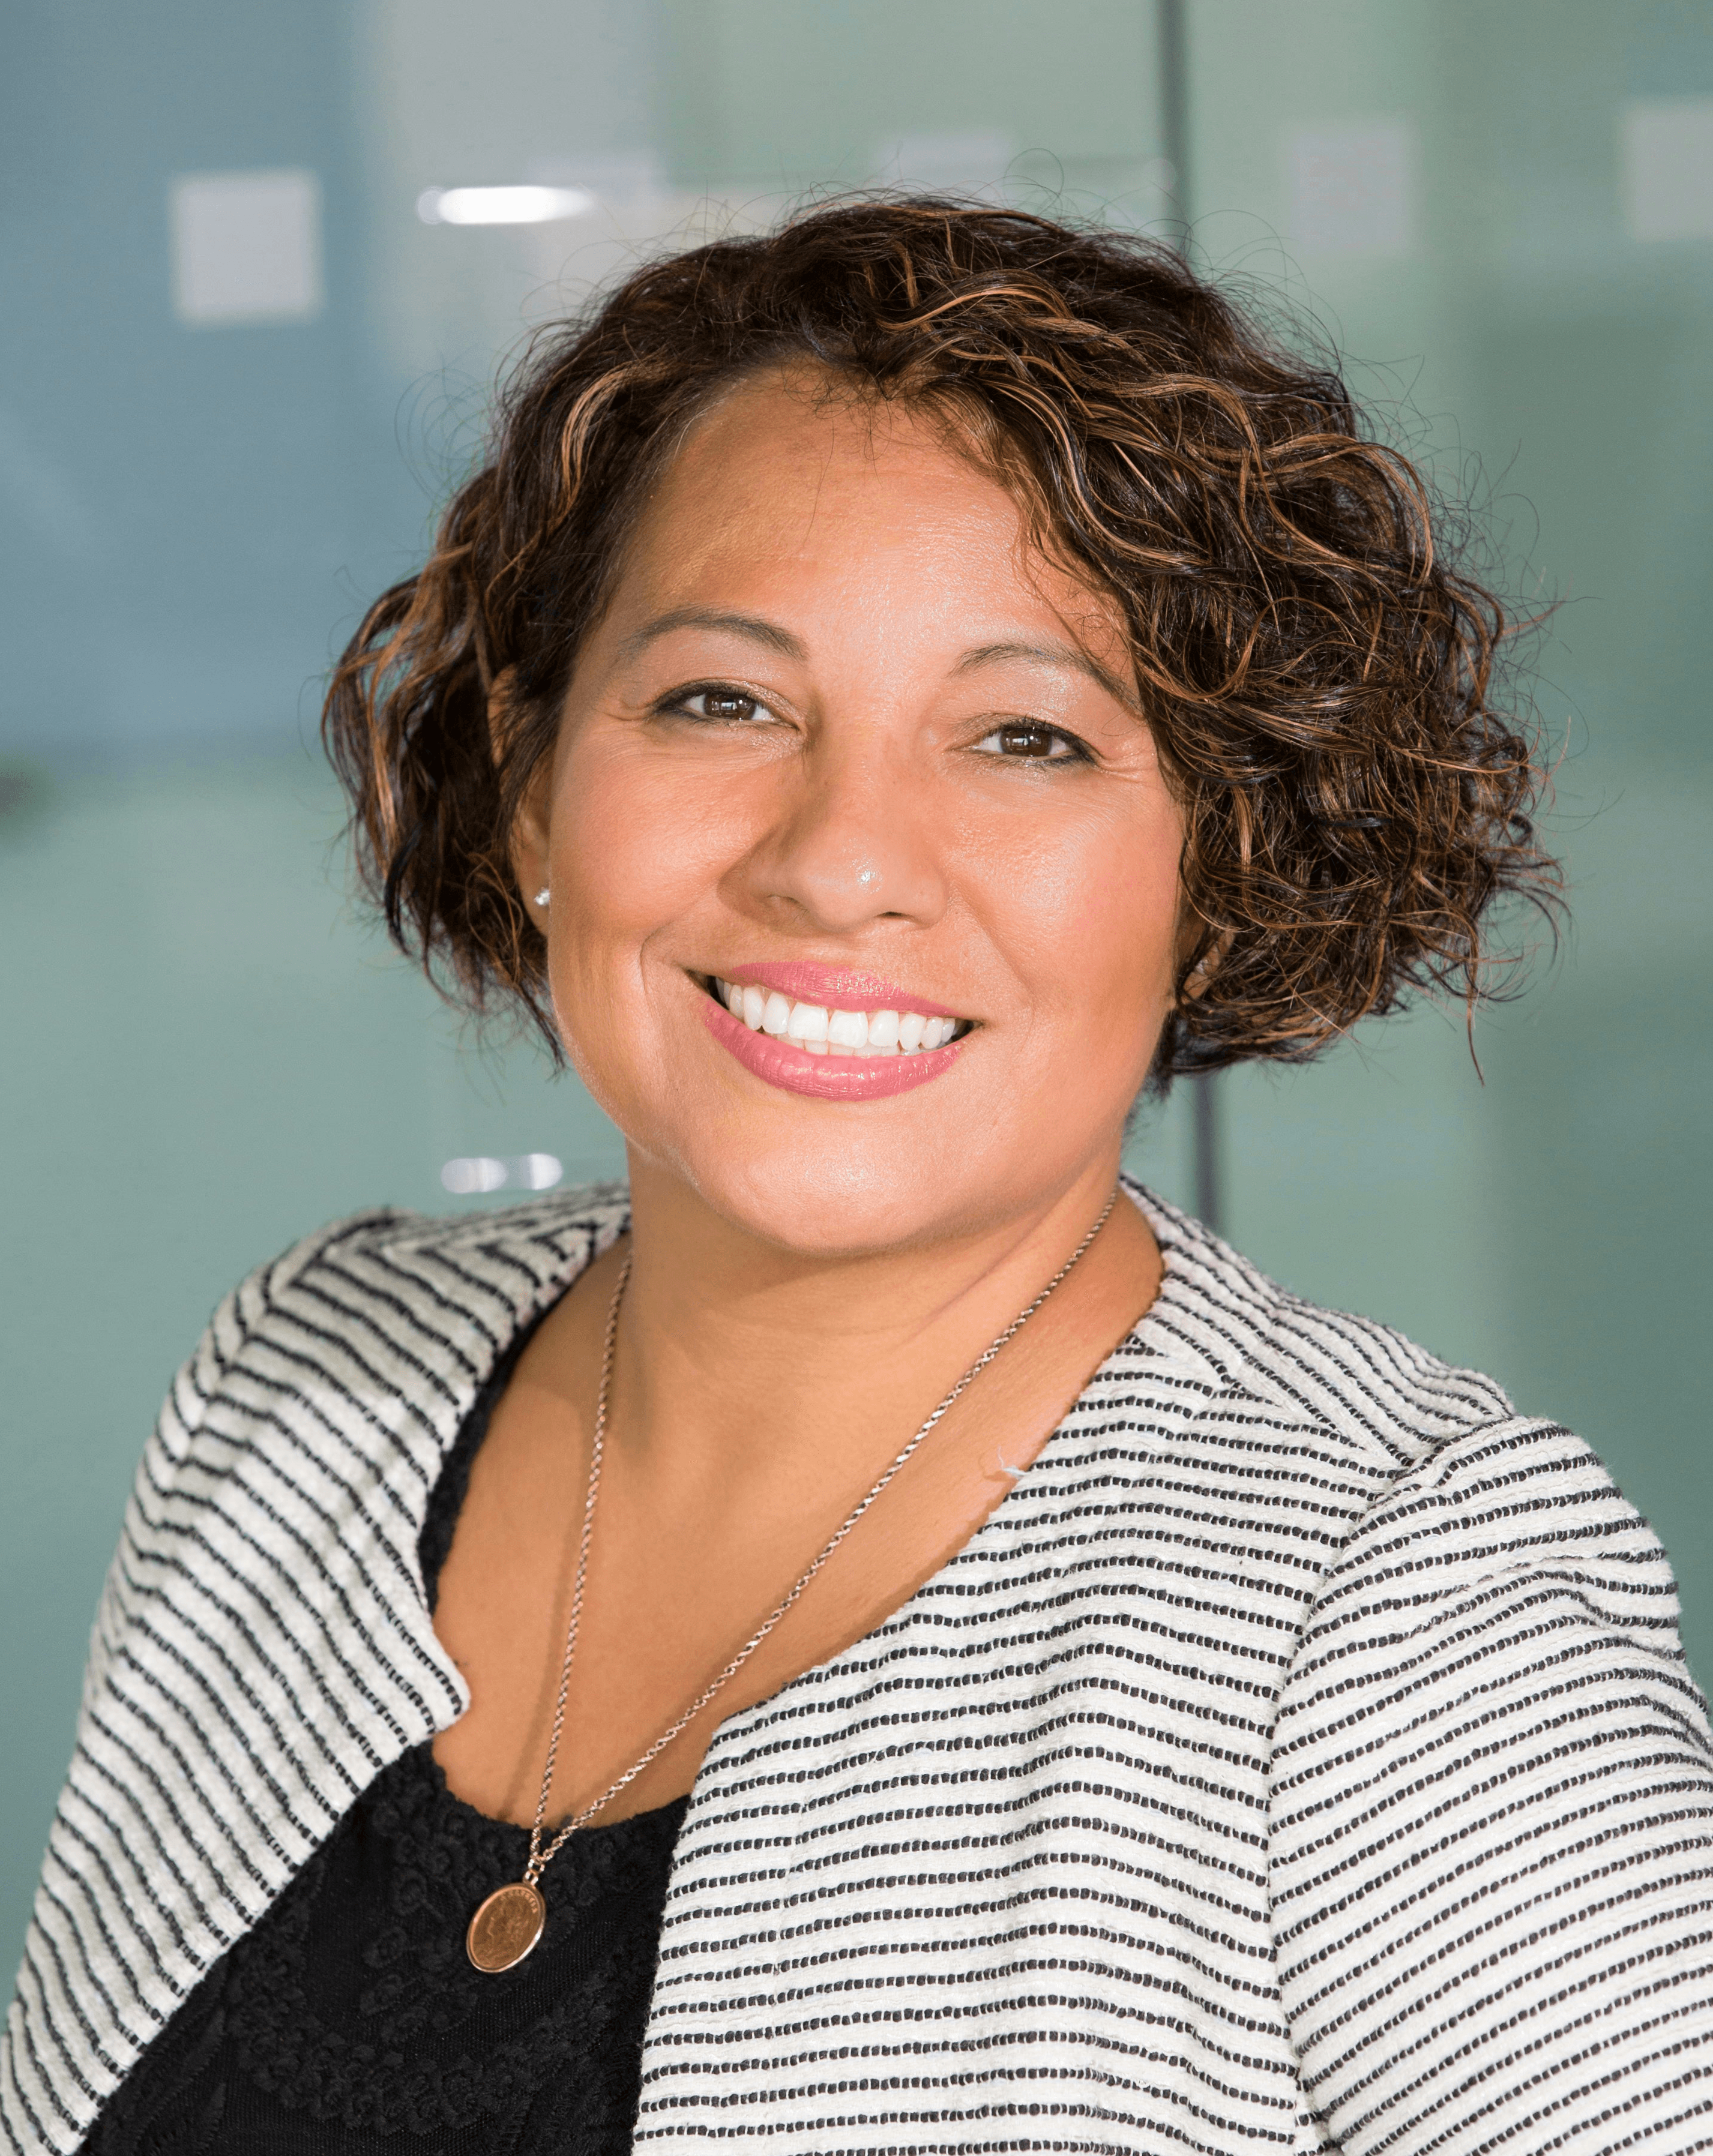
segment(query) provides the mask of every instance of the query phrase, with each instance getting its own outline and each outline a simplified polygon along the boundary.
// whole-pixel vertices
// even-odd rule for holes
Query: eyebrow
[[[783,656],[802,662],[807,659],[807,649],[798,638],[782,627],[760,618],[712,609],[686,606],[669,611],[646,623],[625,639],[620,647],[620,662],[629,664],[652,643],[679,629],[690,628],[721,632],[744,638]]]
[[[1037,644],[1006,641],[981,646],[965,654],[954,670],[961,675],[986,665],[1016,660],[1033,660],[1073,669],[1085,675],[1130,711],[1139,714],[1140,707],[1136,693],[1090,655],[1074,645],[1053,642]]]

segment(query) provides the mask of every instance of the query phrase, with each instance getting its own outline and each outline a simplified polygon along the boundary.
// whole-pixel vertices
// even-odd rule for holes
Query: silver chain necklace
[[[564,1721],[584,1598],[595,1506],[599,1486],[620,1311],[630,1271],[631,1251],[625,1252],[607,1318],[589,1467],[571,1606],[548,1748],[530,1838],[530,1851],[523,1877],[491,1892],[475,1912],[466,1934],[470,1962],[481,1972],[498,1974],[518,1964],[539,1942],[547,1910],[538,1882],[543,1871],[567,1840],[647,1768],[736,1676],[789,1612],[857,1524],[965,1391],[1058,1288],[1095,1240],[1114,1209],[1119,1193],[1115,1188],[1093,1226],[1052,1278],[969,1367],[846,1517],[758,1629],[680,1716],[599,1797],[566,1820],[544,1846],[544,1823]]]

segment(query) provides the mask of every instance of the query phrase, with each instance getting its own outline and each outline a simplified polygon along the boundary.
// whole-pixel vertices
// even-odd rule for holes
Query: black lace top
[[[381,2143],[417,2156],[599,2156],[629,2150],[640,2088],[640,2054],[671,1852],[688,1799],[572,1837],[543,1877],[547,1929],[528,1959],[497,1978],[476,1973],[465,1955],[464,1929],[481,1899],[523,1871],[527,1832],[482,1815],[450,1794],[427,1745],[382,1772],[259,1924],[209,1970],[103,2112],[85,2148],[96,2156],[368,2156]],[[419,1547],[431,1600],[490,1412],[524,1343],[518,1340],[471,1409],[431,1501]]]

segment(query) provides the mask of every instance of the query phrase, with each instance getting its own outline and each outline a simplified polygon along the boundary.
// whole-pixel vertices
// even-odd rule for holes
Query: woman
[[[14,2146],[119,2151],[595,2150],[744,2137],[784,2150],[1674,2149],[1713,2143],[1713,1743],[1680,1650],[1664,1553],[1582,1445],[1376,1324],[1305,1306],[1117,1173],[1127,1116],[1145,1086],[1249,1056],[1302,1058],[1420,985],[1478,989],[1492,901],[1543,889],[1525,746],[1488,701],[1498,611],[1439,554],[1414,475],[1367,439],[1338,379],[1283,353],[1161,249],[995,212],[912,203],[842,206],[651,267],[529,359],[424,570],[378,602],[335,675],[327,730],[390,926],[468,1000],[531,1011],[627,1137],[630,1186],[446,1220],[371,1213],[321,1231],[239,1287],[179,1378],[147,1454],[97,1625],[83,1719],[10,2024],[3,2100]]]

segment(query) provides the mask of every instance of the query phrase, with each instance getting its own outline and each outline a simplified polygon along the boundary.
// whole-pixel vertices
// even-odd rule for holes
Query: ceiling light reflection
[[[507,1163],[512,1181],[522,1187],[538,1190],[553,1188],[560,1182],[563,1173],[562,1163],[556,1157],[536,1152]]]
[[[595,197],[586,189],[530,185],[425,189],[417,198],[417,214],[423,223],[471,226],[534,223],[556,221],[581,215],[595,206]]]
[[[556,1187],[563,1178],[563,1164],[558,1158],[541,1152],[505,1159],[484,1156],[456,1158],[445,1163],[440,1173],[442,1187],[456,1195],[484,1194],[510,1186],[527,1190],[543,1190]]]

